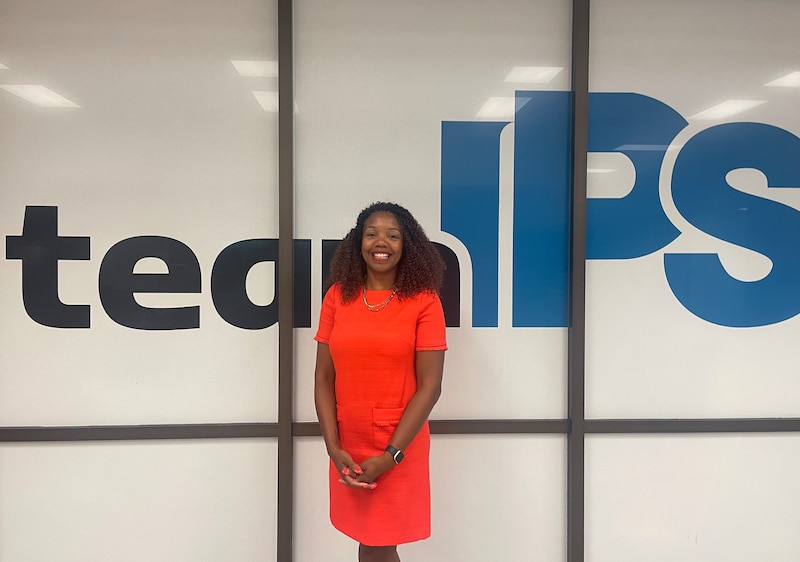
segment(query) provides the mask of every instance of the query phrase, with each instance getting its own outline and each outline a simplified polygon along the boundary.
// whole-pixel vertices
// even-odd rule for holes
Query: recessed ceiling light
[[[55,108],[76,108],[80,107],[79,105],[44,86],[40,85],[0,85],[1,88],[30,102],[42,107]]]
[[[777,87],[781,87],[800,88],[800,71],[796,71],[785,75],[777,79],[772,81],[765,84],[765,86]]]
[[[767,102],[764,100],[740,100],[732,99],[723,102],[696,114],[690,117],[690,119],[707,120],[713,120],[724,119],[763,104]]]
[[[240,75],[247,77],[277,77],[278,71],[277,62],[268,60],[231,60],[232,64]]]
[[[505,78],[504,82],[523,83],[548,83],[563,70],[563,67],[535,66],[514,66]]]

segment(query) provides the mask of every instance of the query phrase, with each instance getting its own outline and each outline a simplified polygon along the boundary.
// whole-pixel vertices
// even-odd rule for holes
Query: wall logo
[[[800,211],[780,203],[737,191],[726,182],[726,174],[734,169],[753,168],[765,173],[770,188],[800,187],[800,139],[784,129],[760,123],[727,123],[706,128],[687,141],[678,154],[671,177],[672,198],[680,214],[696,228],[716,238],[762,254],[772,261],[770,274],[758,281],[741,281],[728,274],[716,253],[664,253],[664,272],[673,295],[689,312],[711,323],[732,327],[767,326],[800,314]],[[567,326],[567,298],[570,162],[570,94],[566,92],[517,91],[514,129],[513,250],[513,297],[512,325],[519,327]],[[665,247],[681,234],[664,212],[659,197],[659,176],[668,145],[688,123],[679,113],[656,99],[633,93],[592,93],[589,97],[589,152],[621,152],[633,162],[636,179],[631,193],[620,199],[589,199],[587,210],[587,258],[601,260],[631,259],[651,254]],[[477,326],[497,326],[498,278],[499,154],[500,132],[510,122],[444,122],[442,126],[442,229],[461,239],[469,252],[473,268],[473,323]]]
[[[772,269],[761,281],[740,281],[727,273],[716,254],[664,253],[664,273],[674,297],[691,313],[711,323],[733,327],[764,326],[780,322],[800,314],[800,211],[777,202],[737,191],[726,183],[726,173],[739,168],[754,168],[766,174],[770,188],[800,187],[800,139],[786,130],[760,123],[730,123],[709,127],[688,140],[678,153],[671,179],[672,197],[678,211],[694,227],[714,237],[764,255],[772,261]],[[516,95],[514,130],[512,325],[516,327],[566,327],[568,322],[568,287],[571,97],[569,92],[519,91]],[[587,259],[628,260],[652,254],[676,239],[680,232],[669,220],[659,200],[659,177],[668,145],[689,123],[673,109],[656,99],[632,93],[591,93],[589,99],[589,152],[621,152],[633,162],[636,179],[631,193],[620,199],[589,199],[587,211]],[[510,122],[442,122],[441,171],[441,228],[464,243],[472,263],[472,326],[497,327],[499,254],[500,134]],[[201,269],[195,254],[184,242],[161,236],[138,236],[117,242],[103,256],[98,275],[98,290],[103,309],[117,324],[141,330],[191,329],[200,327],[200,307],[150,308],[136,303],[135,293],[200,293]],[[58,295],[58,261],[90,259],[90,237],[58,235],[58,207],[28,206],[21,235],[6,235],[6,259],[21,261],[23,305],[30,318],[43,325],[59,328],[90,328],[90,305],[62,303]],[[277,298],[267,305],[255,305],[246,294],[246,276],[255,263],[273,261],[277,277],[278,241],[272,238],[237,241],[220,251],[211,270],[211,294],[216,311],[226,322],[244,329],[262,329],[277,323]],[[294,326],[311,327],[311,240],[294,240]],[[443,298],[448,326],[460,325],[459,265],[454,251],[438,245],[448,265]],[[168,274],[133,273],[138,260],[149,257],[160,258],[167,266]],[[322,240],[323,271],[327,271],[337,240]]]

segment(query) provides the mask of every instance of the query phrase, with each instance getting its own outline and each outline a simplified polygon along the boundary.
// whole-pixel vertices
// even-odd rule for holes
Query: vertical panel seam
[[[570,220],[570,293],[568,343],[568,417],[570,425],[567,450],[567,562],[584,562],[585,528],[585,310],[586,204],[588,129],[589,20],[590,0],[572,0],[572,50],[571,54],[572,76],[571,86],[572,98],[572,184]]]
[[[294,492],[293,487],[294,457],[292,427],[293,415],[293,299],[294,175],[294,162],[293,21],[293,0],[278,0],[277,8],[278,30],[278,204],[279,242],[277,286],[278,304],[278,377],[277,530],[276,559],[281,562],[291,562],[293,557],[293,514]]]

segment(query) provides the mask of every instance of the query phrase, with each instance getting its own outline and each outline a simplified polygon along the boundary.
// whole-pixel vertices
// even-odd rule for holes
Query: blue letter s
[[[780,128],[758,123],[730,123],[712,127],[699,133],[687,142],[679,154],[674,167],[672,193],[676,208],[692,225],[715,237],[760,253],[772,260],[773,268],[762,280],[747,282],[733,278],[725,270],[716,254],[665,254],[664,261],[666,277],[675,296],[692,313],[712,323],[733,327],[763,326],[786,320],[800,313],[800,212],[780,203],[746,194],[731,188],[725,179],[727,173],[738,168],[754,168],[762,171],[767,177],[769,187],[800,187],[800,138]]]

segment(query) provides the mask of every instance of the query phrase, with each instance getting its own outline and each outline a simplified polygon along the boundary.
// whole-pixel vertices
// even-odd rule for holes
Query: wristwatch
[[[388,445],[385,450],[385,452],[388,452],[394,460],[395,464],[399,464],[404,458],[404,453],[400,450],[397,449],[391,445]]]

